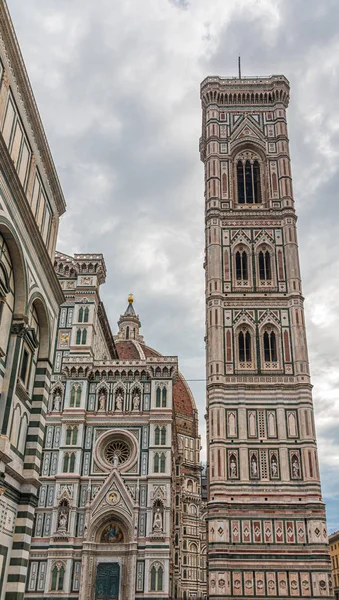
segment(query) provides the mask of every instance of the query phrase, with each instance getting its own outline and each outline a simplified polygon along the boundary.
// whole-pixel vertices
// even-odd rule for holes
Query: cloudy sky
[[[101,293],[114,331],[119,314],[126,308],[128,292],[133,291],[146,342],[165,354],[178,354],[183,374],[190,380],[204,379],[204,292],[203,251],[204,238],[203,167],[199,160],[198,145],[201,124],[199,82],[208,75],[236,75],[238,53],[242,56],[243,75],[285,74],[291,83],[291,100],[288,117],[296,203],[299,216],[299,239],[322,478],[330,531],[339,529],[339,319],[339,119],[339,4],[337,0],[94,0],[7,0],[68,204],[67,214],[62,218],[58,248],[65,252],[104,252],[109,275]],[[204,444],[204,381],[190,382],[198,405]]]

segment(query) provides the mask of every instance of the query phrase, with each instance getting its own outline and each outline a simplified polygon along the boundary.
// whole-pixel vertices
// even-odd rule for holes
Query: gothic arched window
[[[69,455],[67,454],[64,455],[63,464],[63,471],[64,473],[68,472],[69,464]]]
[[[77,444],[78,428],[76,427],[73,428],[72,439],[72,443],[73,445]]]
[[[77,345],[81,343],[81,329],[79,329],[77,330],[76,339],[76,343]]]
[[[167,401],[167,389],[164,387],[162,391],[162,407],[166,407]]]
[[[66,445],[70,445],[71,443],[71,439],[72,431],[71,427],[68,427],[66,433]]]
[[[239,361],[242,362],[250,362],[251,360],[251,336],[249,332],[250,331],[240,331],[238,340],[239,348]]]
[[[75,394],[76,392],[75,387],[72,387],[70,397],[70,407],[74,407],[75,403]]]
[[[87,336],[87,330],[85,329],[83,329],[82,334],[82,342],[80,343],[85,344],[86,344]]]
[[[271,257],[269,251],[265,250],[267,251],[260,251],[258,256],[259,260],[259,274],[260,280],[265,281],[270,280],[272,277],[271,266]]]
[[[65,570],[63,565],[55,565],[55,566],[52,571],[51,591],[63,591]]]
[[[83,322],[83,310],[82,306],[79,310],[78,321],[79,322]]]
[[[165,454],[161,454],[160,463],[160,471],[161,473],[165,473],[166,463],[166,458]]]
[[[89,309],[87,306],[84,311],[84,322],[87,323],[89,319]]]
[[[162,591],[163,589],[163,568],[161,565],[157,564],[152,566],[151,571],[151,581],[150,590],[153,591]]]
[[[159,386],[156,391],[156,407],[160,407],[161,405],[161,390]]]
[[[277,349],[276,336],[274,332],[270,332],[266,331],[265,330],[263,338],[264,344],[264,360],[267,362],[277,362]]]
[[[81,401],[81,387],[79,386],[76,391],[76,399],[75,403],[76,407],[80,407]]]
[[[69,472],[73,473],[75,468],[75,455],[73,452],[70,457],[69,470]]]
[[[161,430],[161,445],[166,445],[166,428],[164,425]]]
[[[157,473],[159,472],[159,454],[155,454],[154,459],[154,472]]]
[[[157,426],[155,429],[155,445],[159,445],[160,443],[160,428]]]
[[[248,278],[248,260],[247,253],[244,251],[237,251],[236,254],[236,279],[239,280],[247,280]]]
[[[238,159],[237,168],[237,176],[238,198],[238,203],[246,204],[261,203],[260,171],[259,163],[256,159],[253,163],[249,160],[243,161]]]

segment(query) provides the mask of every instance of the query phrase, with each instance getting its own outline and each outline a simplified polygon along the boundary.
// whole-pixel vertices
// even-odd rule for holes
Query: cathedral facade
[[[321,493],[303,304],[286,114],[289,101],[289,83],[283,75],[264,78],[230,78],[208,77],[201,84],[201,95],[203,119],[200,149],[205,172],[206,257],[207,409],[208,449],[208,591],[210,600],[238,597],[292,597],[325,598],[332,595],[325,512]]]
[[[152,598],[203,598],[206,594],[204,507],[201,498],[200,442],[196,406],[188,386],[178,369],[178,359],[173,356],[163,356],[146,345],[140,333],[140,321],[134,310],[132,296],[118,322],[119,330],[116,336],[112,336],[99,290],[107,275],[102,254],[79,254],[71,257],[57,252],[55,266],[65,297],[59,315],[52,380],[47,408],[45,437],[41,463],[40,490],[32,540],[25,598],[38,599],[55,597],[106,600],[128,600]]]
[[[57,317],[63,296],[53,265],[59,219],[65,210],[65,203],[6,4],[3,0],[0,4],[0,261],[0,599],[21,600],[24,594],[33,521],[39,487],[40,461],[44,436],[44,423],[51,375]]]

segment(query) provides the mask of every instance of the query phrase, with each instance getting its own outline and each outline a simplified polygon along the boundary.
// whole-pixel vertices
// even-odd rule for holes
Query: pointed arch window
[[[237,167],[237,177],[238,199],[238,204],[246,204],[261,203],[260,169],[259,163],[257,160],[253,161],[247,160],[246,161],[238,160]]]
[[[276,336],[274,331],[269,332],[265,330],[263,338],[264,344],[264,360],[267,362],[277,362],[277,347]]]
[[[75,467],[75,455],[73,452],[70,457],[69,468],[69,472],[74,473]]]
[[[150,590],[153,591],[163,591],[163,567],[158,563],[157,563],[151,567],[151,581]]]
[[[236,254],[236,278],[238,281],[243,280],[248,280],[248,259],[247,252],[245,251],[237,251]]]
[[[52,571],[51,591],[61,591],[63,590],[64,582],[65,571],[64,566],[55,565],[55,566]]]
[[[82,334],[82,342],[80,343],[85,344],[86,344],[87,338],[87,329],[83,329]]]
[[[166,467],[166,457],[164,453],[161,455],[160,462],[160,471],[161,473],[165,473]]]
[[[84,321],[86,324],[89,320],[89,309],[87,306],[84,311]]]
[[[126,328],[126,339],[129,339],[129,332],[130,330],[128,325]]]
[[[154,459],[154,473],[158,473],[159,471],[159,454],[155,454]]]
[[[251,335],[248,330],[244,331],[240,331],[238,340],[239,348],[239,361],[242,362],[251,362]]]
[[[69,464],[69,455],[67,454],[64,455],[63,464],[63,472],[66,473],[68,472]]]
[[[259,276],[261,281],[264,281],[271,280],[272,276],[271,265],[271,258],[270,254],[268,250],[264,251],[260,251],[258,256],[259,262]]]
[[[77,444],[78,430],[78,428],[76,427],[73,428],[72,437],[72,444],[75,445]]]
[[[160,409],[161,403],[161,389],[159,386],[156,391],[156,407],[159,407]]]
[[[76,343],[78,346],[81,342],[81,329],[79,329],[77,330],[76,339]]]
[[[80,407],[81,401],[81,387],[79,386],[76,391],[76,402],[75,400],[76,407]]]
[[[160,443],[160,428],[157,426],[155,429],[155,445],[159,445]]]
[[[79,309],[78,322],[82,323],[83,321],[83,316],[84,310],[83,312],[83,307],[82,307]]]
[[[72,431],[71,427],[68,427],[66,433],[66,445],[70,445],[71,443]]]
[[[161,430],[161,445],[166,445],[166,428],[164,425]]]
[[[164,387],[162,390],[162,407],[166,407],[167,401],[167,389]]]
[[[74,407],[75,403],[75,396],[76,392],[75,387],[73,387],[71,388],[70,401],[70,407]]]

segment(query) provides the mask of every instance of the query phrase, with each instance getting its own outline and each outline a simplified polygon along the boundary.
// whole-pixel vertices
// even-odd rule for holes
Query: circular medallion
[[[119,492],[115,491],[116,490],[112,490],[108,492],[106,496],[106,502],[111,505],[117,505],[120,500],[120,496]]]

